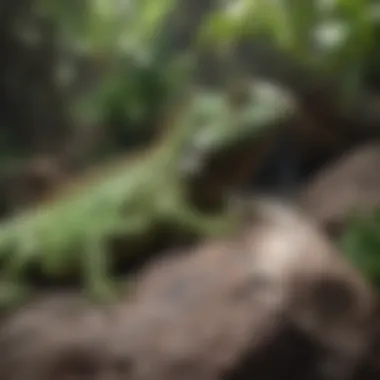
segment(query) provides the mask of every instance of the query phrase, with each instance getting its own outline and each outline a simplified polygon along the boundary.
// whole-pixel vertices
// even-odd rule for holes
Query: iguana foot
[[[13,282],[0,282],[0,307],[3,308],[11,307],[20,303],[24,301],[30,294],[30,290],[28,286],[24,284]]]
[[[118,294],[117,287],[113,282],[104,280],[105,281],[99,281],[95,284],[91,284],[91,285],[86,287],[86,292],[93,301],[99,303],[105,303],[114,302],[117,298]]]
[[[97,302],[111,302],[115,300],[117,295],[117,286],[110,278],[109,268],[110,269],[109,253],[105,247],[103,236],[99,233],[95,233],[93,238],[89,237],[83,254],[82,261],[84,279],[85,291],[91,299]]]
[[[233,232],[238,224],[238,220],[233,213],[223,212],[211,216],[200,213],[189,212],[187,216],[182,216],[182,221],[185,225],[185,227],[202,235],[211,236],[219,236]]]
[[[200,220],[198,222],[198,228],[205,234],[211,236],[219,236],[223,234],[230,233],[234,228],[234,224],[232,219],[227,215],[221,215],[223,216],[209,217],[200,217]]]

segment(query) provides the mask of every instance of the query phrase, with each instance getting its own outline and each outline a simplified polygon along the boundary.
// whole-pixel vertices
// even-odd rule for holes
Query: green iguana
[[[114,286],[109,280],[110,240],[120,235],[126,239],[146,236],[160,225],[171,225],[200,236],[215,235],[231,230],[238,219],[226,209],[214,215],[203,213],[195,208],[187,197],[187,175],[191,172],[186,169],[187,154],[195,146],[204,151],[217,150],[245,139],[255,139],[278,121],[288,115],[294,108],[292,100],[282,90],[267,83],[257,81],[248,87],[244,98],[236,103],[224,93],[196,92],[174,126],[168,132],[164,142],[156,150],[128,166],[109,171],[94,183],[88,182],[73,192],[50,203],[14,216],[0,224],[0,258],[1,266],[0,301],[10,301],[30,288],[22,276],[26,268],[37,263],[43,273],[52,276],[73,272],[81,276],[86,290],[96,297],[106,298],[114,294]],[[124,253],[133,256],[133,249]]]

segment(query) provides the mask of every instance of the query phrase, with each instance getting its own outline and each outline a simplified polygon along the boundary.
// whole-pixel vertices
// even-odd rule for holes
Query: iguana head
[[[181,161],[181,169],[183,173],[191,177],[200,173],[215,156],[222,155],[226,152],[238,147],[242,144],[246,146],[250,142],[252,147],[268,134],[272,134],[274,128],[278,127],[281,121],[285,120],[295,112],[296,103],[293,97],[285,89],[264,80],[257,80],[253,82],[240,84],[230,89],[226,92],[197,92],[193,99],[185,122],[192,126],[193,132],[183,153]]]

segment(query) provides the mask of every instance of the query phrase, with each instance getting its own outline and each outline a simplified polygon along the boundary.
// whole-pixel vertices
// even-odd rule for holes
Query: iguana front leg
[[[111,258],[107,250],[106,243],[107,243],[105,234],[101,233],[96,234],[88,234],[85,239],[83,248],[82,259],[84,282],[84,286],[85,290],[94,301],[101,302],[108,302],[113,301],[116,297],[117,290],[116,287],[116,282],[113,282],[110,275],[110,264]]]
[[[176,221],[187,230],[192,231],[200,235],[211,236],[220,236],[227,233],[230,233],[235,230],[238,225],[238,220],[233,213],[229,213],[228,211],[223,211],[215,215],[209,215],[202,213],[188,205],[183,205],[181,210],[177,211],[177,215]]]
[[[197,235],[204,236],[218,236],[231,232],[237,228],[239,219],[233,208],[230,208],[228,204],[219,212],[215,214],[206,214],[196,209],[187,199],[185,195],[185,191],[178,186],[177,192],[171,192],[169,197],[165,199],[167,200],[165,207],[161,202],[161,216],[171,223],[174,223],[185,231],[196,233]]]
[[[19,303],[26,299],[30,293],[30,289],[23,277],[23,273],[27,267],[28,252],[24,251],[28,248],[26,246],[22,247],[19,247],[19,250],[10,251],[10,253],[1,275],[0,290],[0,307],[9,307]]]

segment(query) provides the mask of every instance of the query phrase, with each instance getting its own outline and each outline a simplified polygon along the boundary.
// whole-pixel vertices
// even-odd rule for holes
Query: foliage
[[[229,45],[242,38],[249,38],[256,35],[266,36],[276,46],[318,74],[333,77],[339,79],[342,96],[354,95],[362,89],[365,74],[370,64],[370,58],[373,51],[378,51],[378,39],[376,33],[379,27],[379,19],[374,17],[376,3],[363,0],[333,0],[329,1],[319,0],[238,0],[228,2],[217,12],[213,13],[200,32],[200,39],[202,43],[213,43],[218,42]]]
[[[109,141],[108,151],[146,141],[154,134],[155,122],[164,107],[176,96],[182,84],[189,76],[189,62],[183,62],[181,57],[171,51],[169,34],[177,31],[168,31],[167,21],[175,8],[181,5],[181,0],[127,0],[123,1],[91,0],[76,1],[34,0],[33,5],[34,12],[54,23],[54,49],[58,49],[60,58],[56,64],[56,74],[65,90],[74,116],[76,127],[103,126]],[[376,18],[376,1],[326,0],[236,0],[219,2],[221,6],[207,16],[199,27],[199,46],[230,46],[242,37],[249,39],[258,36],[267,36],[272,43],[321,75],[331,76],[339,80],[341,93],[345,96],[355,96],[362,87],[364,80],[379,69],[377,44],[379,33],[380,18]],[[31,26],[28,35],[34,30]]]
[[[155,121],[164,107],[176,96],[186,69],[180,60],[169,54],[167,38],[164,32],[158,33],[172,6],[172,0],[153,1],[149,0],[112,2],[101,0],[66,1],[22,0],[8,7],[12,9],[14,21],[9,21],[8,31],[10,42],[0,40],[6,51],[10,44],[16,52],[14,57],[10,54],[11,59],[17,60],[21,49],[25,57],[32,50],[37,51],[35,55],[27,56],[23,61],[16,64],[22,66],[19,70],[26,72],[23,84],[26,93],[32,87],[26,73],[37,71],[34,62],[39,59],[46,68],[44,78],[38,78],[41,82],[46,80],[46,97],[51,99],[58,97],[66,114],[57,116],[63,119],[68,119],[71,124],[66,130],[64,138],[69,140],[69,130],[83,127],[98,130],[100,125],[110,146],[102,149],[113,150],[145,141],[152,136]],[[22,143],[23,136],[38,134],[33,122],[29,124],[21,121],[20,133],[13,127],[20,113],[15,110],[11,122],[3,121],[7,128],[6,136],[8,148],[13,141],[15,146],[12,152],[19,156],[26,147]],[[34,99],[22,100],[22,90],[12,102],[22,104],[25,110],[25,119],[28,120],[28,108]],[[40,131],[58,129],[58,123],[47,116],[46,124],[40,127]],[[17,89],[4,88],[4,97],[9,97],[10,92],[15,93]],[[47,115],[52,111],[51,107],[41,109],[40,113]],[[54,136],[45,143],[51,144],[55,134],[51,132]],[[49,30],[49,37],[45,36],[45,29]],[[52,83],[58,88],[52,92]],[[10,62],[8,67],[16,66]],[[35,124],[43,124],[37,120]]]
[[[374,212],[364,216],[360,216],[356,213],[351,216],[347,227],[344,232],[341,242],[342,249],[345,254],[358,269],[370,280],[377,286],[380,286],[380,210],[375,210]]]
[[[165,0],[155,1],[151,0],[131,1],[119,1],[111,2],[104,0],[84,0],[79,3],[73,0],[64,2],[45,0],[39,0],[41,12],[53,18],[60,28],[62,37],[68,42],[73,41],[76,48],[91,54],[95,53],[105,55],[125,52],[146,55],[153,51],[153,37],[172,5],[173,0]]]

